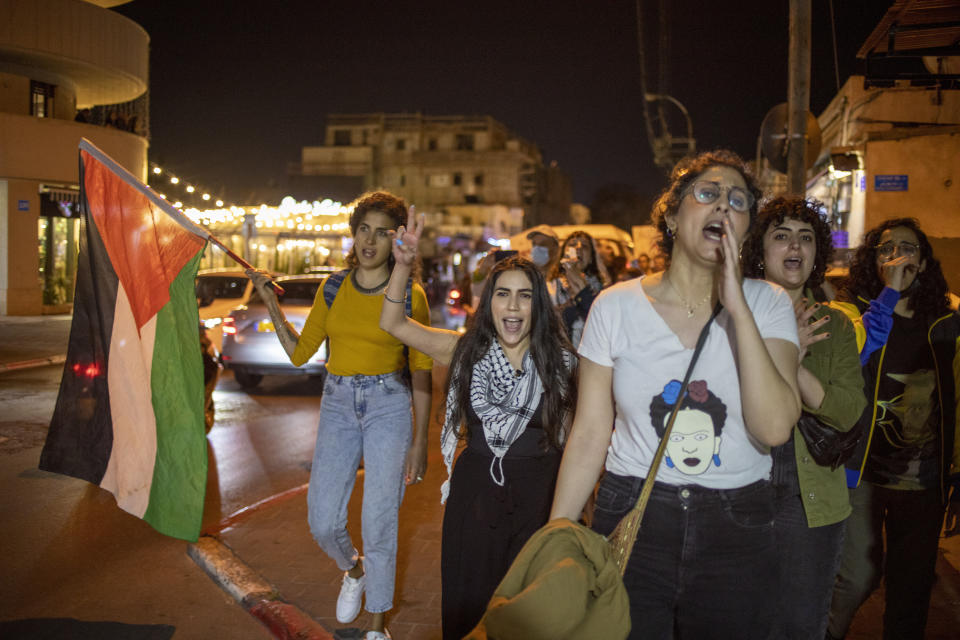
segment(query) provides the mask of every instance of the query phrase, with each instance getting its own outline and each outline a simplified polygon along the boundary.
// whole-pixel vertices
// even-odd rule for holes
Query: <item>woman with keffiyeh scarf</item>
[[[443,524],[441,558],[443,639],[462,638],[478,623],[493,592],[526,540],[547,521],[561,452],[576,395],[576,356],[550,299],[544,279],[531,261],[512,257],[495,265],[465,334],[425,326],[404,315],[403,297],[424,223],[410,212],[407,229],[399,229],[394,249],[396,264],[386,291],[380,323],[381,328],[414,349],[450,366],[445,419],[440,444],[449,474],[459,439],[467,443],[443,488],[441,500],[447,502]]]

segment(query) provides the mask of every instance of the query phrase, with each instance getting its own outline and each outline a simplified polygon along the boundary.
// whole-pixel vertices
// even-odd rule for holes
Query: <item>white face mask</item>
[[[538,245],[531,248],[531,261],[538,267],[544,266],[549,262],[550,256],[549,248]]]

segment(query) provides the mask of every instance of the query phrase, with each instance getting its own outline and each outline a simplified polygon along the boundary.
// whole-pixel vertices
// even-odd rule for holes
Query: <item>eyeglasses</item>
[[[734,186],[730,187],[723,187],[715,182],[707,181],[697,181],[687,191],[693,194],[699,204],[711,204],[717,201],[723,191],[727,190],[727,201],[731,208],[740,213],[748,212],[755,203],[755,198],[752,193],[742,188]]]
[[[919,252],[919,245],[905,241],[897,243],[890,241],[874,246],[879,257],[885,259],[892,257],[896,251],[899,251],[899,255],[910,258],[915,257]]]

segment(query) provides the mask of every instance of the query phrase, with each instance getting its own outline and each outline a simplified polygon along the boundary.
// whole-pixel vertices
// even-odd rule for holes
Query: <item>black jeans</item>
[[[773,526],[773,497],[771,485],[764,480],[744,487],[728,490],[713,490],[694,485],[675,486],[659,483],[655,485],[624,576],[624,583],[630,597],[631,639],[765,638],[768,634],[776,600],[777,573]],[[604,535],[609,534],[638,498],[644,479],[608,473],[601,480],[595,507],[593,529]]]
[[[858,609],[878,585],[882,575],[885,581],[885,607],[883,621],[883,638],[893,640],[923,639],[930,597],[934,580],[939,537],[944,514],[938,490],[895,490],[863,482],[859,488],[849,490],[853,511],[847,522],[840,567],[833,594],[828,631],[835,638],[843,638]]]
[[[775,537],[780,575],[778,605],[770,640],[822,640],[825,635],[835,577],[839,563],[845,521],[813,528],[809,528],[801,497],[793,440],[773,450],[773,484],[775,495]]]

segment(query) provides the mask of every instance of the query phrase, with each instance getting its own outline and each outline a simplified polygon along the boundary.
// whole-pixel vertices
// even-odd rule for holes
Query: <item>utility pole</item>
[[[810,76],[811,58],[810,54],[811,32],[811,0],[790,0],[789,35],[788,128],[787,168],[788,190],[791,195],[805,196],[806,176],[806,161],[805,157],[807,132],[806,127],[810,98]]]

